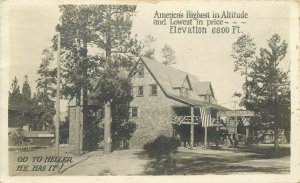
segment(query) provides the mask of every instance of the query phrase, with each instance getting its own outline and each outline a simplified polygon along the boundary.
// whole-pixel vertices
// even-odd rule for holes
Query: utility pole
[[[56,153],[57,159],[59,156],[59,132],[60,114],[60,40],[60,34],[59,29],[57,36],[58,36],[57,43],[57,88],[56,105],[56,121],[55,134],[56,140],[55,138],[56,144]],[[59,164],[59,162],[57,162],[57,169],[58,173],[60,173]]]

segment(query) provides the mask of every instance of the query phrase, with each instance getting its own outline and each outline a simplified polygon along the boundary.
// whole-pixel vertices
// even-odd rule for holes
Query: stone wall
[[[145,67],[144,72],[144,77],[140,78],[139,76],[134,77],[132,81],[133,85],[134,100],[130,103],[130,107],[138,107],[138,116],[134,118],[129,119],[137,124],[137,128],[133,134],[132,138],[130,139],[129,144],[130,148],[142,148],[144,144],[148,142],[153,140],[160,135],[172,136],[173,128],[171,123],[172,115],[172,105],[182,105],[182,104],[166,97],[161,88],[157,85],[157,95],[155,96],[151,95],[151,85],[157,84],[155,80]],[[138,90],[138,86],[144,86],[144,96],[137,96]]]
[[[172,119],[173,111],[172,106],[177,105],[184,106],[184,105],[174,100],[167,98],[161,89],[152,76],[145,67],[144,70],[144,77],[135,76],[132,81],[133,87],[134,100],[130,103],[130,107],[138,107],[138,116],[128,120],[135,122],[137,126],[136,130],[134,132],[132,137],[129,142],[129,148],[142,148],[144,144],[155,139],[156,138],[161,135],[172,136],[173,132]],[[69,138],[69,143],[71,147],[74,147],[74,143],[76,138],[75,135],[76,106],[69,106],[70,121]],[[151,85],[157,84],[157,95],[151,95]],[[144,96],[137,96],[138,92],[138,86],[144,86]],[[82,116],[81,119],[81,127],[80,132],[82,138]]]

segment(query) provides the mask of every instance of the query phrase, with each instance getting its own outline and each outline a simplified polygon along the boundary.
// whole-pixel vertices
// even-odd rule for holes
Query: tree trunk
[[[88,85],[87,87],[88,79],[88,74],[87,65],[83,63],[84,67],[83,75],[86,81],[83,85],[82,92],[82,106],[83,128],[82,126],[83,132],[83,150],[91,150],[91,142],[92,144],[90,137],[92,135],[90,131],[90,122],[88,119]],[[81,55],[82,53],[83,62],[87,62],[87,45],[86,41],[84,41],[84,45]]]
[[[83,99],[82,110],[83,128],[82,126],[83,132],[83,150],[91,150],[91,143],[94,143],[89,140],[92,140],[88,137],[90,137],[90,121],[88,119],[88,95],[87,86],[84,86],[82,92],[83,90],[83,96],[82,94]]]
[[[80,98],[80,94],[77,94],[76,99],[76,117],[74,127],[74,155],[80,155],[81,151],[81,146],[80,148],[81,140],[80,130],[81,126],[81,111],[80,100],[81,102]]]
[[[104,153],[109,154],[107,153],[111,153],[111,146],[112,142],[111,131],[111,125],[112,121],[111,112],[111,104],[109,101],[105,103],[104,108]],[[108,69],[109,63],[110,62],[111,62],[111,40],[111,36],[110,31],[107,31],[106,38],[106,48],[105,50],[106,54],[106,58],[105,69]],[[109,4],[109,9],[107,15],[107,20],[109,21],[111,18],[111,7]]]
[[[274,131],[275,132],[274,136],[275,138],[274,143],[274,147],[276,151],[279,150],[279,133],[278,135],[279,132],[277,127]]]
[[[111,136],[111,119],[112,121],[111,114],[111,106],[110,102],[106,102],[104,108],[104,153],[107,154],[111,153],[111,145],[112,141]]]

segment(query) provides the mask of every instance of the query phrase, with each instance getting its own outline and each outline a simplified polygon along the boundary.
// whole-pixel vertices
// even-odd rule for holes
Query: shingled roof
[[[192,106],[205,107],[211,107],[220,110],[229,110],[229,109],[219,105],[207,102],[201,100],[200,95],[210,95],[215,98],[213,90],[210,81],[200,82],[197,77],[193,75],[175,68],[171,66],[167,66],[155,60],[144,57],[141,57],[140,61],[136,64],[135,68],[141,61],[145,65],[147,69],[167,97],[177,101],[184,104]],[[191,89],[192,89],[188,98],[180,95],[177,89],[183,86],[185,81],[187,81]],[[92,98],[91,93],[89,96],[89,105],[95,105],[95,101],[90,99]],[[69,106],[75,106],[75,98],[69,102]],[[93,79],[95,85],[99,82],[98,79]]]
[[[197,77],[193,75],[175,68],[170,66],[167,66],[161,63],[151,59],[143,57],[141,61],[146,67],[158,84],[167,97],[178,101],[182,103],[194,106],[206,107],[210,107],[215,108],[219,110],[229,110],[228,108],[207,102],[201,101],[200,96],[203,95],[210,95],[213,97],[215,97],[212,89],[211,82],[200,82]],[[175,89],[182,86],[186,80],[188,81],[190,86],[192,90],[189,97],[184,97],[178,94],[180,93]]]

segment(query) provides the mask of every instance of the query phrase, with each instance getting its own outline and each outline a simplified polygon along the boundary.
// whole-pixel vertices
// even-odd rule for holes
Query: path
[[[243,148],[220,150],[210,150],[199,148],[192,150],[184,148],[180,148],[174,156],[176,160],[176,168],[171,171],[171,174],[182,175],[225,174],[280,173],[289,173],[290,160],[289,149],[285,148],[285,154],[279,158],[275,158],[269,153],[272,152],[271,147],[260,147],[248,149]],[[147,157],[143,150],[118,150],[104,156],[102,151],[95,151],[84,154],[80,156],[73,156],[65,149],[60,153],[66,156],[71,156],[73,159],[73,163],[63,167],[60,175],[134,175],[152,175],[146,168],[152,160]],[[57,172],[15,172],[18,163],[15,158],[22,154],[22,156],[47,155],[54,155],[56,149],[52,148],[47,148],[29,152],[10,152],[10,169],[11,175],[55,175]]]

